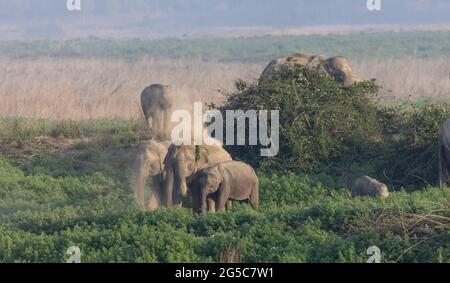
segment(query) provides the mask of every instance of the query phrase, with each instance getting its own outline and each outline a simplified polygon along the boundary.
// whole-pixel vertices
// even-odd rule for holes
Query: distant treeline
[[[44,40],[26,42],[10,41],[0,42],[0,58],[10,58],[14,59],[48,57],[64,58],[68,57],[95,58],[136,59],[143,57],[151,57],[173,59],[200,59],[210,61],[253,63],[266,62],[272,58],[283,56],[297,52],[308,52],[329,55],[341,55],[349,57],[354,61],[360,61],[370,59],[385,59],[405,57],[427,58],[432,57],[447,57],[450,52],[450,31],[418,31],[416,32],[357,33],[346,35],[273,36],[229,38],[165,39],[152,40],[136,39],[101,39],[95,38],[60,41]]]

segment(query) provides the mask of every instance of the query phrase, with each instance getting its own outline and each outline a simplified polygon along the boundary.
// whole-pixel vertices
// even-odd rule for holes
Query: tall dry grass
[[[383,86],[385,90],[382,93],[382,99],[388,102],[402,100],[418,100],[424,98],[443,99],[450,100],[450,58],[419,59],[413,58],[408,59],[387,60],[383,61],[367,62],[354,65],[352,69],[366,79],[376,78],[378,84]]]
[[[232,88],[235,80],[242,77],[249,79],[257,78],[261,66],[226,63],[203,62],[199,60],[185,61],[157,60],[148,58],[133,62],[118,60],[84,59],[56,59],[20,60],[4,60],[0,61],[0,99],[0,116],[16,116],[34,118],[63,119],[85,119],[107,117],[135,118],[141,116],[140,101],[140,95],[143,89],[150,84],[157,83],[171,85],[179,107],[184,107],[195,101],[212,102],[220,102],[223,98],[217,90]]]
[[[137,118],[141,116],[140,104],[139,100],[141,91],[151,83],[161,83],[171,85],[177,98],[178,107],[188,107],[193,101],[214,102],[221,102],[223,98],[217,90],[222,89],[231,90],[234,86],[234,81],[239,78],[252,81],[256,80],[266,64],[250,64],[207,62],[199,60],[169,60],[146,58],[135,62],[107,59],[47,59],[25,60],[0,60],[0,116],[57,119],[86,119],[106,117]],[[401,59],[353,64],[354,71],[362,77],[367,79],[374,78],[390,92],[383,92],[385,101],[427,98],[450,98],[450,59]]]

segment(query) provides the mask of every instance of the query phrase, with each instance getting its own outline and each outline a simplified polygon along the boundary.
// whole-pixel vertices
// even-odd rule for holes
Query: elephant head
[[[145,208],[145,194],[144,194],[146,182],[149,177],[159,177],[163,178],[164,166],[164,160],[167,154],[168,148],[170,144],[169,142],[160,143],[153,141],[145,141],[140,144],[136,161],[137,176],[136,179],[136,194],[138,202],[141,207]],[[153,193],[157,193],[154,189]],[[158,198],[161,196],[154,196]]]
[[[182,202],[181,198],[187,196],[188,192],[188,187],[187,183],[189,178],[199,170],[226,161],[230,161],[232,159],[228,152],[219,146],[212,146],[204,145],[200,146],[186,145],[177,146],[173,144],[169,149],[165,162],[165,189],[166,203],[167,207],[171,207],[175,204],[180,206]]]
[[[338,56],[339,57],[334,57],[330,58],[325,61],[324,66],[326,72],[338,82],[343,84],[345,86],[349,86],[357,82],[361,82],[361,79],[353,74],[353,72],[346,58]]]
[[[209,212],[211,204],[208,204],[208,196],[212,194],[217,192],[223,181],[223,177],[219,170],[219,166],[214,166],[199,172],[192,177],[189,183],[189,185],[192,190],[193,201],[193,205],[194,211],[199,212],[205,212],[208,208]],[[213,199],[213,203],[215,207],[215,205]]]

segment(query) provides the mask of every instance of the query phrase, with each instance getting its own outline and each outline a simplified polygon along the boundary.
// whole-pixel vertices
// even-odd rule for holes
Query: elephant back
[[[227,161],[231,161],[232,159],[231,155],[221,146],[207,145],[202,145],[200,146],[196,146],[196,156],[200,157],[197,161],[198,166],[196,171]]]
[[[263,71],[259,81],[260,84],[269,79],[270,79],[275,72],[282,70],[286,68],[291,68],[296,65],[302,65],[310,70],[315,70],[333,78],[338,82],[346,86],[362,81],[360,77],[354,74],[347,59],[341,56],[333,57],[327,57],[323,55],[315,55],[307,53],[297,53],[287,57],[279,58],[271,61]]]

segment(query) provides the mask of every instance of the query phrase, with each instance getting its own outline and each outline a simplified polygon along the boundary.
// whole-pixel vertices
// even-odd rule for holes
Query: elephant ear
[[[224,167],[219,164],[217,167],[217,174],[219,186],[218,184],[218,190],[221,191],[226,190],[229,185],[230,174],[229,173]]]
[[[163,159],[163,155],[162,157],[160,153],[158,156],[159,160],[160,172],[163,172],[165,167],[164,168],[165,159]]]

